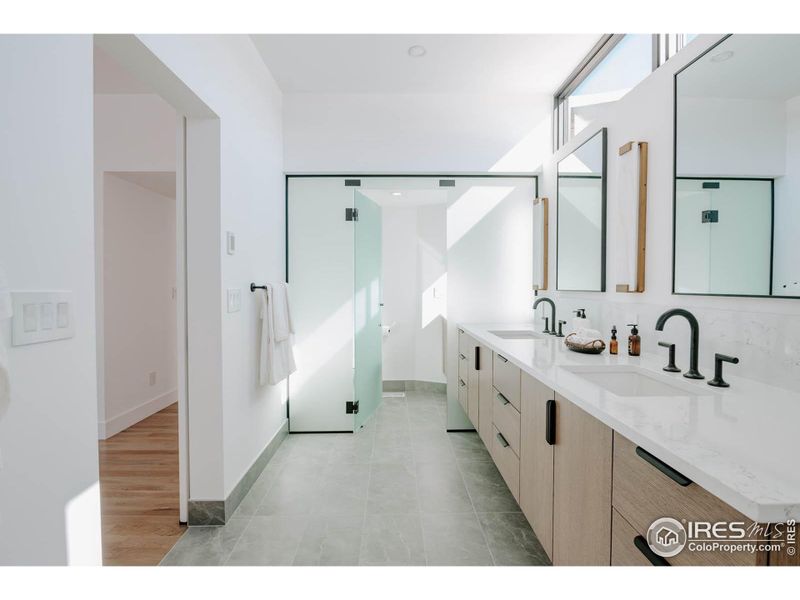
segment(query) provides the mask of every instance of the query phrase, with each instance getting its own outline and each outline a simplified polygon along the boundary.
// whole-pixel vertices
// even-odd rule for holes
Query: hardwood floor
[[[157,565],[186,529],[179,522],[178,434],[178,419],[176,403],[108,439],[99,441],[103,558],[104,565]]]

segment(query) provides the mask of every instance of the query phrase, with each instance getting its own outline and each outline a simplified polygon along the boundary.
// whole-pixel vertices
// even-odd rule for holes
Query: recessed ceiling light
[[[728,51],[724,51],[711,57],[711,62],[718,63],[724,62],[728,60],[734,56],[734,52],[729,50]]]
[[[408,48],[408,52],[409,56],[414,57],[422,57],[427,53],[426,48],[420,45],[414,45]]]
[[[395,196],[400,196],[403,194],[400,192],[392,192],[392,195]]]

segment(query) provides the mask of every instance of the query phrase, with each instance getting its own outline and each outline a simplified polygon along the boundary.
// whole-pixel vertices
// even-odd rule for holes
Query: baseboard
[[[383,391],[387,392],[420,391],[434,393],[446,393],[446,383],[414,380],[387,380],[383,382]]]
[[[286,419],[279,429],[237,483],[224,502],[224,513],[226,521],[231,517],[262,472],[272,457],[288,435],[288,419]]]
[[[115,417],[98,423],[98,438],[102,440],[107,439],[171,405],[177,401],[177,388],[147,401]]]
[[[288,435],[288,420],[285,420],[279,429],[273,436],[243,475],[225,500],[188,500],[188,526],[208,526],[223,525],[231,517],[262,472],[269,461]]]

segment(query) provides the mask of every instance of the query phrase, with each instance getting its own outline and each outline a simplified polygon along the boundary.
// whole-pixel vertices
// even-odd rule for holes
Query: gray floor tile
[[[420,510],[427,513],[458,512],[470,512],[474,510],[460,473],[454,463],[422,463],[416,465],[417,482]]]
[[[458,464],[476,512],[519,512],[520,509],[493,462],[466,462]]]
[[[266,494],[255,514],[259,516],[282,515],[299,515],[310,514],[315,505],[319,500],[321,487],[324,481],[323,476],[329,465],[310,464],[299,462],[288,462],[278,475]]]
[[[486,539],[496,565],[508,566],[519,565],[550,565],[549,559],[526,519],[522,513],[477,513]]]
[[[411,444],[414,459],[416,463],[427,463],[431,462],[440,463],[455,463],[455,455],[447,433],[442,429],[426,429],[412,431],[411,438]],[[453,464],[453,470],[457,470]]]
[[[422,514],[422,526],[428,565],[444,566],[459,565],[492,565],[493,561],[477,518],[474,512],[468,513],[450,513]]]
[[[242,517],[254,515],[261,504],[264,498],[278,476],[283,467],[283,464],[274,464],[270,462],[258,478],[237,508],[233,517]]]
[[[329,465],[324,472],[320,474],[322,478],[321,486],[312,508],[312,514],[355,514],[363,517],[366,507],[370,468],[369,464],[341,464],[339,465]]]
[[[416,486],[416,478],[413,467],[400,464],[372,464],[370,470],[370,476],[367,506],[367,514],[398,514],[418,512],[419,508]]]
[[[424,566],[426,562],[420,515],[416,514],[393,515],[387,514],[367,515],[363,532],[359,564],[374,566]]]
[[[312,516],[309,520],[297,550],[293,563],[295,565],[324,566],[322,565],[353,566],[358,565],[361,543],[362,531],[364,519],[362,514],[355,515],[338,515]]]
[[[209,566],[222,565],[228,557],[250,520],[249,518],[233,517],[224,526],[216,527],[190,527],[162,560],[160,564],[164,566]]]
[[[296,555],[298,547],[306,529],[308,518],[295,516],[253,516],[227,559],[226,565],[254,566],[291,565]]]
[[[492,461],[491,456],[477,432],[453,432],[448,434],[456,458],[459,462],[480,461]]]

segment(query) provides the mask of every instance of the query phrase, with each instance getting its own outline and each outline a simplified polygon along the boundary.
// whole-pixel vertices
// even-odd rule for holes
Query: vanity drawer
[[[494,425],[507,441],[516,455],[519,456],[520,450],[520,425],[521,421],[520,412],[501,394],[497,390],[493,390],[494,396],[492,414]]]
[[[711,522],[743,522],[748,528],[752,521],[698,485],[684,478],[682,482],[675,481],[684,476],[673,471],[671,477],[647,460],[656,462],[663,469],[671,469],[660,460],[643,452],[639,454],[634,443],[615,432],[614,439],[613,482],[612,505],[640,535],[645,535],[652,522],[661,517],[670,517],[679,520]],[[685,549],[679,554],[667,560],[673,565],[753,565],[762,563],[764,557],[756,553],[702,552],[692,552]]]
[[[469,412],[468,411],[468,388],[467,384],[465,380],[459,377],[458,382],[458,400],[465,413]]]
[[[495,389],[511,402],[511,403],[519,412],[520,406],[521,372],[519,368],[514,365],[499,353],[494,353],[493,368],[493,382]]]
[[[642,537],[615,509],[612,509],[612,533],[611,566],[649,566],[653,563],[642,553],[636,545],[636,537]]]
[[[515,500],[519,501],[519,481],[520,465],[518,457],[511,448],[511,445],[505,439],[501,432],[495,427],[493,427],[493,433],[491,453],[498,470],[502,476],[510,490]]]

